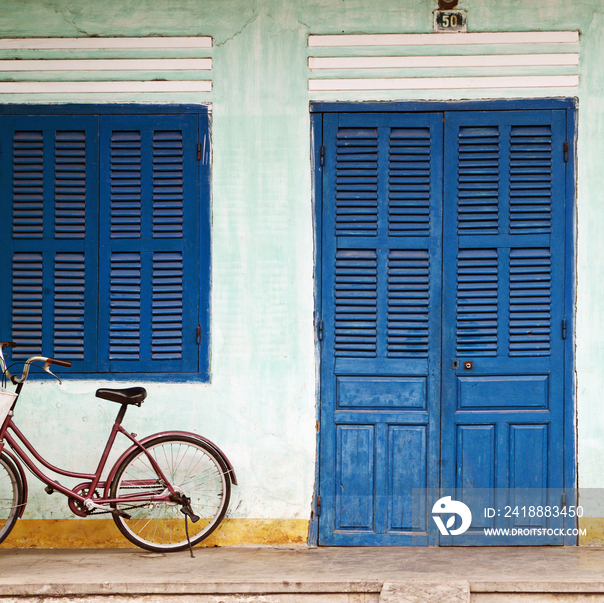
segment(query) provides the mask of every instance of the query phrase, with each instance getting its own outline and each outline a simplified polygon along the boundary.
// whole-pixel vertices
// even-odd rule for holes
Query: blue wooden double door
[[[563,528],[563,517],[502,517],[504,505],[559,505],[564,481],[566,320],[570,320],[565,284],[567,192],[567,113],[566,109],[405,113],[324,113],[321,120],[320,215],[320,294],[319,305],[321,360],[320,400],[319,543],[324,545],[563,544],[562,535],[485,536],[484,528]],[[432,518],[432,503],[445,493],[472,506],[472,526],[463,535],[443,536]],[[499,509],[489,518],[483,507]]]

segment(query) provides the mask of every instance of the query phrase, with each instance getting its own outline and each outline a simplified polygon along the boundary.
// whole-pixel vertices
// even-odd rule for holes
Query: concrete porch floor
[[[309,601],[301,595],[323,595],[311,598],[316,601],[382,601],[386,584],[419,584],[459,584],[466,583],[472,596],[466,600],[483,601],[481,593],[491,601],[514,601],[523,593],[523,600],[551,600],[544,593],[555,593],[556,601],[575,600],[604,601],[604,547],[490,548],[312,548],[297,547],[235,547],[194,549],[194,560],[186,552],[167,554],[148,553],[142,550],[22,549],[0,548],[0,599],[5,602],[35,598],[39,601],[51,597],[93,601],[118,601],[125,597],[151,601],[161,600],[200,601],[241,601],[244,594],[246,601]],[[416,599],[395,598],[394,600],[454,600],[420,597]]]

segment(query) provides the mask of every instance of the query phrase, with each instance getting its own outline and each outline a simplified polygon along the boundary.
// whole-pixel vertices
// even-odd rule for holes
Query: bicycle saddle
[[[148,394],[143,387],[131,387],[133,388],[119,389],[115,389],[101,388],[96,391],[96,397],[122,404],[132,404],[140,407],[141,404]]]

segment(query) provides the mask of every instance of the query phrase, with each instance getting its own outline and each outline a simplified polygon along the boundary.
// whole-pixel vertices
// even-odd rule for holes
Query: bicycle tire
[[[12,530],[18,518],[21,506],[24,500],[24,490],[22,480],[18,470],[12,460],[7,455],[3,454],[0,457],[0,543],[3,542]]]
[[[145,448],[150,452],[173,487],[181,489],[184,495],[190,498],[193,511],[202,517],[195,523],[188,519],[188,529],[191,545],[198,544],[213,532],[224,517],[230,501],[231,482],[228,468],[219,454],[207,444],[192,437],[167,435],[156,438],[145,444]],[[151,495],[147,502],[134,504],[127,501],[113,504],[117,510],[128,514],[130,519],[114,513],[113,518],[118,528],[127,539],[141,548],[155,552],[174,552],[189,548],[185,531],[185,516],[180,512],[181,506],[175,503],[155,502]],[[111,498],[121,498],[151,489],[157,492],[163,487],[146,454],[140,449],[136,449],[121,463],[111,484]]]

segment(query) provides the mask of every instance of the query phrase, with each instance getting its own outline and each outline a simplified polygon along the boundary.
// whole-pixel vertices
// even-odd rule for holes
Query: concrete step
[[[585,582],[557,581],[539,582],[541,581],[523,582],[470,582],[470,603],[477,603],[604,603],[604,581]]]
[[[0,549],[0,603],[433,603],[521,603],[604,602],[604,548],[575,547],[419,549],[405,548],[220,547],[195,549],[195,559],[186,552],[166,555],[134,550]]]
[[[26,584],[0,585],[0,603],[425,603],[564,603],[577,602],[604,603],[604,582],[538,581],[527,582],[511,581],[485,582],[471,582],[459,580],[407,580],[396,582],[273,582],[237,582],[171,583],[167,581],[162,584],[112,583],[96,584]]]

